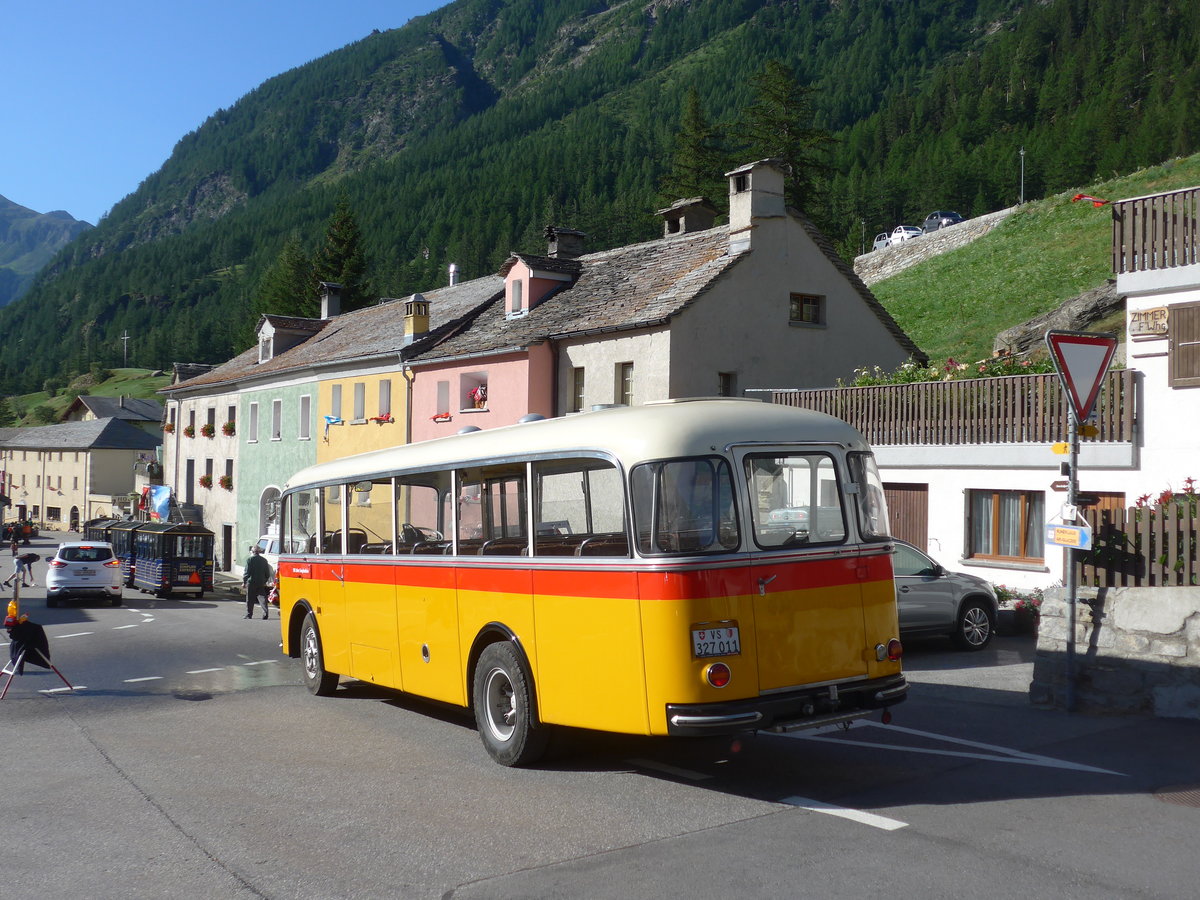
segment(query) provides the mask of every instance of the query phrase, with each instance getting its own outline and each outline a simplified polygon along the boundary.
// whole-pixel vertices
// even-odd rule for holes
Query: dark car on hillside
[[[942,228],[963,222],[964,218],[959,213],[952,211],[933,211],[925,218],[922,229],[925,234],[928,234]]]
[[[914,545],[896,540],[893,562],[901,638],[949,635],[962,650],[982,650],[990,643],[996,629],[998,603],[992,583],[971,574],[948,571]]]

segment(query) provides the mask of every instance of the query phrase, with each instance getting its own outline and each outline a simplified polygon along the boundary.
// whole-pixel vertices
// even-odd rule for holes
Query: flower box
[[[208,475],[201,475],[198,479],[199,486],[203,488],[211,488],[213,483],[212,477]]]
[[[215,435],[215,425],[208,423],[201,426],[201,433],[204,437],[212,439]]]
[[[226,436],[234,436],[236,432],[236,426],[234,421],[227,421],[222,426],[222,433]]]
[[[193,425],[189,425],[184,427],[183,432],[184,436],[192,439],[195,435],[195,429]]]
[[[175,432],[175,426],[173,422],[168,422],[163,426],[164,433],[170,434]]]
[[[231,476],[225,475],[219,476],[218,482],[220,487],[228,491],[232,491],[233,487],[233,481]]]

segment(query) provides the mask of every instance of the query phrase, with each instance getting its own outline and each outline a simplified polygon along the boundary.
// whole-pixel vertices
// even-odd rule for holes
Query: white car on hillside
[[[922,236],[923,232],[920,227],[909,225],[898,225],[893,231],[891,235],[891,243],[894,244],[910,240]]]

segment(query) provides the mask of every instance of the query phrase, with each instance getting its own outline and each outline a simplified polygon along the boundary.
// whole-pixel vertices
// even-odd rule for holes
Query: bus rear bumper
[[[851,721],[902,702],[907,697],[908,685],[903,674],[867,681],[798,689],[784,693],[713,704],[667,704],[666,712],[668,734],[674,736],[702,736],[754,731],[786,732]]]

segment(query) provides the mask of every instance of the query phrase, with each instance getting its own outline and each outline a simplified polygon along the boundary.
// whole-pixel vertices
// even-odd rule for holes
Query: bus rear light
[[[705,673],[706,679],[711,686],[718,688],[722,688],[728,685],[731,679],[731,672],[728,666],[723,663],[713,663],[706,668]]]
[[[887,649],[887,656],[890,661],[899,661],[903,655],[903,648],[899,639],[893,638],[888,642]]]

